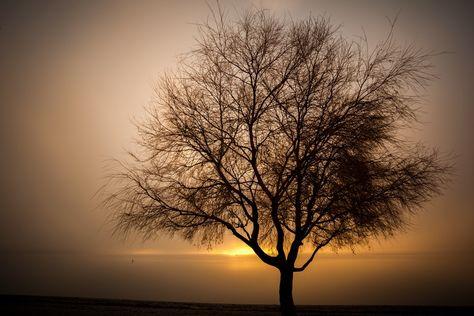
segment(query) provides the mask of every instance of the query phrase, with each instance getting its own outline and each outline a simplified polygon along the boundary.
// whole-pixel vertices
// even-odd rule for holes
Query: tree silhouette
[[[439,191],[445,182],[448,169],[435,150],[427,150],[419,145],[412,145],[400,136],[400,131],[416,121],[415,105],[421,89],[431,80],[429,55],[411,46],[401,47],[395,43],[391,31],[386,40],[369,50],[366,40],[350,41],[343,38],[327,19],[311,17],[302,21],[285,21],[260,10],[244,14],[235,22],[230,22],[220,10],[209,22],[198,26],[200,32],[196,48],[182,58],[176,71],[163,77],[156,89],[156,103],[149,108],[147,121],[138,124],[141,149],[131,154],[134,160],[126,164],[111,178],[115,183],[105,202],[112,211],[119,232],[137,231],[148,237],[161,233],[175,234],[210,245],[221,240],[226,230],[251,248],[262,261],[280,271],[279,295],[282,315],[295,315],[292,293],[294,273],[305,270],[320,249],[329,245],[335,248],[352,246],[372,238],[389,236],[406,225],[409,214]],[[301,251],[303,246],[311,251],[307,254]]]

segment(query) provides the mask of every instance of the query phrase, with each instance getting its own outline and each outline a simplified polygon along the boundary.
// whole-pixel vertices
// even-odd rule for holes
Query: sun
[[[241,256],[250,255],[254,254],[253,250],[249,248],[245,247],[240,247],[238,248],[226,249],[221,252],[220,253],[224,255],[233,256]]]

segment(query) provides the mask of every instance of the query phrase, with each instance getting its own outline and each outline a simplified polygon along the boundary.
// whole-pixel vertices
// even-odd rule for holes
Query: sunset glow
[[[255,255],[255,254],[252,249],[248,248],[236,248],[224,250],[216,252],[216,254],[221,254],[231,256],[238,256]]]
[[[175,302],[278,304],[278,268],[266,265],[247,244],[255,244],[228,234],[216,236],[220,229],[206,231],[210,237],[200,232],[175,232],[171,230],[137,232],[124,225],[127,235],[115,232],[114,221],[118,216],[100,203],[100,190],[108,181],[107,175],[121,169],[110,167],[110,160],[128,161],[127,151],[135,151],[139,137],[135,124],[147,117],[147,108],[157,103],[156,88],[164,74],[171,74],[178,69],[185,54],[197,49],[198,25],[212,17],[213,0],[180,1],[41,1],[0,1],[0,149],[0,258],[5,266],[0,271],[0,294],[112,298]],[[418,102],[420,126],[399,133],[410,142],[425,144],[452,159],[455,167],[451,178],[435,197],[408,216],[406,229],[375,238],[367,232],[369,242],[336,250],[329,244],[319,252],[304,273],[294,273],[295,303],[309,305],[327,304],[344,305],[372,304],[429,305],[472,305],[474,289],[474,163],[474,93],[472,78],[474,71],[474,1],[391,1],[219,0],[231,21],[250,8],[263,8],[286,22],[302,20],[310,15],[327,17],[330,24],[337,27],[337,36],[355,42],[367,36],[368,52],[386,39],[391,30],[390,21],[396,20],[393,35],[395,43],[434,53],[429,59],[435,79],[419,93],[423,95]],[[242,236],[269,238],[261,250],[279,260],[273,248],[271,210],[266,225],[236,224]],[[259,197],[253,205],[273,206],[273,199],[261,200],[266,192],[244,182],[250,195]],[[296,261],[299,266],[312,255],[314,237],[308,246],[305,240]],[[278,198],[298,190],[276,190]],[[250,177],[246,171],[230,173],[235,177]],[[223,209],[210,202],[208,208],[217,213]],[[226,195],[213,194],[232,206]],[[323,194],[314,201],[323,202],[328,198]],[[260,236],[250,230],[260,226]],[[168,196],[182,196],[169,189]],[[297,207],[290,201],[282,207]],[[326,168],[312,168],[318,173]],[[200,222],[202,213],[194,217]]]

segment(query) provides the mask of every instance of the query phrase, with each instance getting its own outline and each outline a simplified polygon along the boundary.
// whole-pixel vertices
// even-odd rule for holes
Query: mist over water
[[[109,252],[126,253],[136,246],[111,236],[112,227],[108,225],[106,212],[97,208],[93,195],[102,184],[104,159],[123,157],[124,149],[130,149],[137,133],[130,118],[141,118],[153,94],[153,87],[161,74],[175,66],[179,55],[193,48],[196,31],[194,23],[204,21],[210,15],[205,1],[0,1],[0,148],[0,294],[56,295],[170,301],[244,303],[278,303],[278,272],[252,256],[194,255],[108,255]],[[474,116],[472,80],[474,65],[472,54],[474,50],[473,2],[469,1],[280,1],[224,0],[223,6],[240,10],[253,5],[265,7],[279,15],[289,15],[296,19],[307,17],[309,13],[327,15],[335,25],[342,24],[341,32],[352,40],[366,32],[371,45],[384,39],[389,28],[387,18],[398,16],[396,37],[400,44],[415,43],[417,47],[436,52],[449,51],[432,59],[438,77],[428,89],[420,108],[425,126],[412,136],[444,151],[456,154],[456,176],[444,195],[426,205],[416,217],[410,230],[379,246],[381,253],[398,252],[406,254],[321,255],[304,273],[296,274],[294,296],[297,304],[428,304],[444,305],[472,304],[474,289],[474,211],[474,163]],[[163,252],[192,252],[195,248],[183,241],[163,237],[158,241],[148,241],[141,246]]]
[[[278,271],[262,263],[254,256],[202,255],[91,255],[69,254],[11,254],[4,257],[0,274],[0,294],[30,294],[168,301],[185,301],[189,302],[277,304]],[[424,254],[342,254],[336,255],[324,254],[305,272],[296,274],[294,296],[297,304],[376,304],[437,305],[467,305],[472,303],[474,273],[471,268],[474,261],[474,254],[457,255],[428,253]]]

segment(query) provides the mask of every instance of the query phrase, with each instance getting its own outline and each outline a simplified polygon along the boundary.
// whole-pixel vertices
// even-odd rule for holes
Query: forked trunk
[[[293,271],[285,269],[280,269],[280,283],[279,290],[280,306],[281,314],[284,316],[296,316],[296,309],[294,304],[292,291],[293,287]]]

